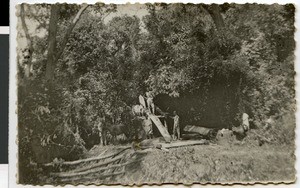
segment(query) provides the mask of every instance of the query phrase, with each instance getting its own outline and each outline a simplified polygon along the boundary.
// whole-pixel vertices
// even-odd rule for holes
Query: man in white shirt
[[[174,119],[173,134],[173,140],[180,139],[180,130],[179,121],[179,117],[176,111],[173,112],[174,117],[171,117]]]
[[[250,129],[249,122],[249,115],[247,113],[243,113],[242,118],[242,125],[245,131],[248,131]]]
[[[154,114],[155,114],[155,107],[153,102],[153,98],[150,92],[146,92],[147,101],[146,99],[147,103],[147,107],[150,112]]]

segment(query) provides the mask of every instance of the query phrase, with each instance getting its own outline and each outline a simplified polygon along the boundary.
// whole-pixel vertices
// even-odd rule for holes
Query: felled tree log
[[[197,133],[205,136],[209,134],[210,134],[211,130],[212,131],[214,130],[210,128],[208,128],[197,126],[192,125],[188,125],[184,127],[184,131],[189,132]]]
[[[196,145],[201,145],[208,144],[208,141],[204,139],[200,140],[194,140],[186,141],[179,141],[171,143],[162,143],[155,141],[147,140],[140,142],[142,143],[136,144],[139,145],[134,147],[137,149],[141,149],[143,150],[152,148],[165,149],[180,147]]]
[[[208,141],[203,139],[204,140],[190,141],[181,141],[173,143],[162,143],[161,146],[163,148],[167,148],[165,149],[180,147],[188,146],[197,145],[201,145],[208,144]]]

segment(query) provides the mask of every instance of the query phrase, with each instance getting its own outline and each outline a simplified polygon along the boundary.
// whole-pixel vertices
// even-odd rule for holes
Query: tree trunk
[[[86,9],[89,5],[87,4],[85,4],[78,12],[74,18],[72,22],[68,28],[66,34],[65,32],[65,36],[63,38],[60,46],[61,46],[58,52],[55,60],[56,60],[57,62],[63,53],[66,45],[68,41],[68,39],[73,30],[80,18],[82,14]]]
[[[245,114],[245,107],[244,102],[242,96],[242,84],[243,80],[241,75],[239,81],[239,82],[237,90],[237,95],[238,99],[237,97],[238,103],[238,112],[241,117],[244,112]],[[239,123],[242,124],[242,122],[239,118]]]
[[[49,37],[48,42],[49,40],[48,47],[48,54],[46,72],[46,80],[52,80],[54,77],[54,73],[57,61],[58,61],[62,54],[64,50],[67,43],[69,37],[72,31],[79,20],[81,16],[84,11],[88,6],[86,3],[79,11],[68,28],[65,35],[62,40],[59,51],[56,51],[56,42],[57,24],[58,20],[59,6],[54,4],[51,8],[51,14],[49,28]]]
[[[220,8],[219,5],[215,4],[212,4],[210,8],[209,7],[208,11],[211,16],[218,31],[222,32],[225,26],[223,18],[220,12]]]
[[[24,4],[25,3],[21,4],[20,16],[22,25],[25,35],[26,39],[28,43],[28,53],[26,53],[25,59],[26,59],[24,63],[25,65],[25,78],[28,78],[30,76],[30,72],[32,68],[32,61],[33,47],[33,43],[28,31],[28,28],[25,21],[25,11]]]
[[[220,8],[219,5],[215,4],[210,5],[206,5],[202,4],[200,7],[202,11],[208,13],[211,17],[215,25],[217,30],[222,32],[225,27],[224,21],[222,16],[220,12]]]
[[[47,62],[46,67],[46,80],[52,80],[54,76],[55,64],[56,64],[55,60],[56,48],[56,40],[57,28],[57,24],[59,16],[59,12],[60,8],[58,4],[53,4],[51,7],[51,13],[49,27],[48,46]]]

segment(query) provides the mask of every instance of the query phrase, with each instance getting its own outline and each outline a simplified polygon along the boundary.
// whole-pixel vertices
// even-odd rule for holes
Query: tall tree
[[[78,12],[73,19],[66,32],[62,40],[60,47],[61,48],[57,50],[57,45],[56,38],[58,25],[59,11],[59,5],[55,4],[53,4],[51,8],[51,14],[49,26],[48,48],[47,62],[46,69],[46,80],[53,80],[54,76],[55,67],[57,62],[63,53],[63,52],[68,41],[68,39],[74,28],[79,20],[81,16],[88,6],[87,4],[84,4]]]
[[[22,25],[25,35],[28,45],[28,47],[25,59],[26,59],[25,64],[26,62],[25,73],[25,77],[29,77],[31,68],[32,68],[32,62],[33,48],[33,42],[31,36],[29,34],[28,28],[25,21],[25,12],[24,3],[21,4],[20,16]]]
[[[80,18],[84,11],[87,9],[88,5],[86,4],[84,5],[83,5],[74,18],[68,28],[65,34],[61,43],[59,51],[58,51],[56,56],[55,61],[59,61],[58,60],[61,56],[63,53],[69,38],[69,37],[73,30]]]
[[[57,4],[53,4],[51,7],[51,13],[49,26],[48,45],[47,63],[46,68],[46,79],[49,80],[53,78],[53,75],[55,67],[56,61],[55,63],[56,47],[56,38],[58,25],[57,24],[59,16],[59,14],[60,6]]]

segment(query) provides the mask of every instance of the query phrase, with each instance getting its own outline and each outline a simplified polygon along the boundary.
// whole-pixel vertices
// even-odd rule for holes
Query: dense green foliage
[[[48,30],[50,7],[45,5],[40,7],[28,6],[26,10],[35,8],[40,9],[25,18],[37,22],[36,27],[45,32],[42,36],[32,36],[33,44],[33,69],[29,78],[24,75],[26,64],[23,60],[24,50],[18,48],[19,66],[18,73],[19,83],[18,87],[19,145],[20,160],[23,168],[30,167],[30,161],[41,163],[49,162],[56,158],[71,159],[66,156],[79,157],[81,153],[99,142],[97,126],[103,117],[109,117],[116,123],[124,123],[130,127],[128,119],[128,107],[138,103],[138,96],[152,90],[159,105],[163,98],[169,100],[168,104],[161,102],[161,106],[165,111],[168,107],[178,110],[179,114],[185,117],[184,122],[202,125],[221,124],[216,127],[231,127],[239,124],[241,113],[246,112],[250,115],[252,127],[260,129],[265,125],[265,121],[271,116],[276,119],[280,132],[277,136],[292,137],[290,141],[285,139],[281,143],[293,142],[294,121],[290,126],[280,126],[281,120],[286,114],[293,116],[295,107],[294,78],[294,5],[221,5],[219,10],[225,25],[217,25],[210,12],[211,7],[206,5],[178,4],[147,4],[148,14],[143,17],[123,15],[106,20],[105,15],[119,10],[98,5],[98,9],[91,6],[85,11],[70,35],[62,55],[56,63],[53,81],[45,79],[47,59]],[[56,39],[58,48],[70,21],[78,13],[79,7],[63,5],[60,9],[57,35]],[[46,158],[42,156],[31,148],[39,147],[40,153],[51,152]]]

